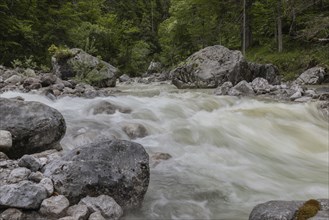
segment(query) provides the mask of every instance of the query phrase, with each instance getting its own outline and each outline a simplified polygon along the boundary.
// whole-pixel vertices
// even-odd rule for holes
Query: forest
[[[117,67],[124,73],[134,76],[143,74],[151,61],[158,61],[168,68],[176,65],[198,50],[207,46],[219,44],[229,48],[243,51],[248,60],[263,63],[272,63],[278,66],[286,79],[291,79],[307,68],[317,65],[329,68],[329,0],[133,0],[127,1],[111,0],[0,0],[0,64],[15,67],[30,67],[46,71],[50,69],[50,54],[48,49],[54,46],[61,48],[81,48],[91,54],[99,57]]]

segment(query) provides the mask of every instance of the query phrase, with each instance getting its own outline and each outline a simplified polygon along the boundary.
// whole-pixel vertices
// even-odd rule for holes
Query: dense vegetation
[[[70,1],[58,0],[0,0],[0,64],[19,66],[29,66],[41,68],[50,67],[50,55],[47,49],[53,45],[60,47],[78,47],[111,63],[120,68],[122,72],[132,75],[138,75],[144,72],[151,60],[159,61],[168,66],[175,65],[197,50],[209,45],[220,44],[233,49],[240,49],[245,45],[247,58],[252,61],[274,63],[289,77],[293,77],[300,70],[319,64],[329,67],[329,0],[133,0],[129,1],[111,0],[74,0]]]

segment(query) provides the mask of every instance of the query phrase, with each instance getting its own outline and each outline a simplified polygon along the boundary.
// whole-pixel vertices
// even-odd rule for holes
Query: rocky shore
[[[55,109],[37,102],[25,102],[21,97],[10,99],[0,98],[0,219],[60,219],[64,220],[77,219],[119,219],[127,211],[140,208],[150,180],[150,167],[155,166],[162,160],[170,158],[170,155],[160,154],[153,155],[150,162],[149,156],[141,145],[130,141],[118,140],[111,138],[95,138],[92,142],[64,153],[59,143],[65,134],[66,126],[63,116]],[[117,83],[130,84],[135,83],[170,82],[180,89],[191,88],[214,88],[214,95],[245,96],[287,102],[317,102],[320,110],[329,117],[329,82],[327,70],[321,67],[314,67],[305,71],[294,82],[282,82],[277,68],[270,64],[261,65],[247,62],[239,51],[232,51],[219,45],[208,47],[194,54],[178,67],[170,71],[162,71],[159,63],[151,63],[148,72],[139,78],[131,78],[125,74],[119,77],[117,69],[109,64],[78,49],[72,49],[72,56],[64,58],[53,57],[53,72],[45,73],[30,69],[11,69],[0,65],[0,94],[7,91],[35,92],[52,100],[67,96],[90,98],[112,95],[118,91],[114,88]],[[271,201],[255,207],[250,216],[250,220],[265,219],[299,219],[295,216],[306,201]],[[129,114],[132,110],[106,102],[101,102],[89,109],[95,114],[103,113],[112,114],[116,111]],[[143,126],[136,124],[127,124],[123,130],[131,140],[146,136],[148,132]],[[329,219],[329,199],[318,199],[319,207],[312,220]]]

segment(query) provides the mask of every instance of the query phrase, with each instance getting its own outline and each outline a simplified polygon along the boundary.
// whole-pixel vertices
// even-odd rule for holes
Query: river
[[[123,91],[115,96],[90,99],[64,97],[54,102],[38,95],[9,92],[0,95],[4,97],[13,97],[19,95],[29,101],[39,101],[57,109],[64,115],[67,125],[67,132],[61,143],[65,150],[90,142],[99,137],[114,137],[122,139],[129,139],[122,129],[124,123],[138,123],[144,125],[149,132],[148,136],[134,140],[143,145],[150,154],[157,152],[168,153],[173,157],[151,168],[151,179],[142,210],[137,213],[129,213],[124,219],[223,219],[228,220],[248,219],[249,214],[255,205],[271,200],[307,200],[311,198],[328,198],[329,146],[329,125],[324,116],[319,112],[314,104],[292,104],[264,101],[254,99],[212,95],[212,90],[178,90],[169,85],[145,85],[123,86],[118,85],[118,89]],[[116,113],[112,115],[101,114],[93,115],[90,109],[93,105],[103,99],[118,105],[133,109],[131,114]]]

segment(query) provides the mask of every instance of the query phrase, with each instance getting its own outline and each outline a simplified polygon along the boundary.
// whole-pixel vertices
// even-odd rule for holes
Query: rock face
[[[321,84],[324,80],[324,78],[326,73],[324,68],[320,67],[314,67],[312,68],[307,70],[300,75],[294,82],[299,85],[305,85],[303,84],[310,85]]]
[[[47,198],[47,193],[45,188],[34,183],[27,181],[23,181],[17,184],[4,185],[0,187],[0,208],[11,207],[26,209],[37,209],[39,208],[42,201]]]
[[[59,142],[65,133],[66,127],[63,116],[56,110],[46,105],[36,102],[26,102],[17,100],[0,98],[0,130],[7,130],[12,134],[13,146],[7,150],[3,150],[9,158],[18,158],[26,154],[30,154],[43,151],[50,149],[59,147]]]
[[[100,88],[105,87],[114,87],[116,83],[116,78],[118,70],[110,64],[101,60],[96,57],[92,56],[80,49],[75,48],[69,50],[70,56],[62,58],[54,56],[52,57],[52,61],[53,69],[54,73],[62,79],[66,79],[78,76],[89,82],[91,85],[96,86]]]
[[[252,75],[249,69],[247,61],[244,58],[240,51],[233,51],[219,45],[214,45],[216,46],[207,47],[191,55],[182,65],[171,71],[172,83],[179,88],[215,88],[227,81],[231,81],[234,85],[243,80],[252,81]]]
[[[253,208],[252,212],[249,216],[249,220],[295,220],[296,215],[298,210],[304,203],[303,201],[271,201],[264,203],[260,204]],[[329,199],[319,199],[316,201],[318,201],[320,205],[320,209],[316,215],[310,219],[318,220],[322,219],[322,215],[328,217],[329,205]],[[327,212],[327,215],[323,214]]]
[[[69,199],[72,204],[76,204],[82,197],[91,196],[108,195],[114,198],[117,203],[125,209],[136,208],[141,205],[149,183],[149,157],[144,148],[139,144],[127,141],[111,140],[113,141],[105,141],[87,145],[75,149],[69,152],[60,159],[50,162],[44,169],[44,175],[49,177],[53,180],[55,190],[61,194],[65,195]]]

